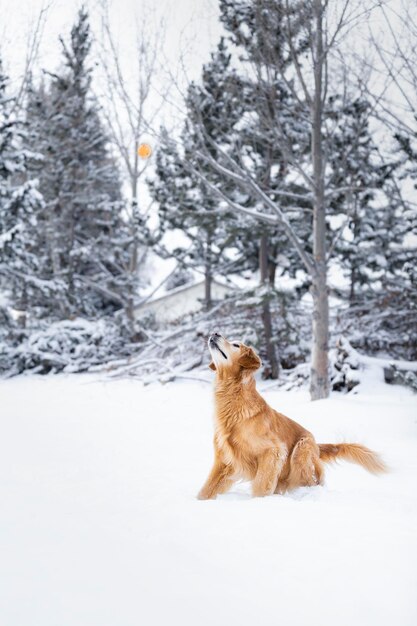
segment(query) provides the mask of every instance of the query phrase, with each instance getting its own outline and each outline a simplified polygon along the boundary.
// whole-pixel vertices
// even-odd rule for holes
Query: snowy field
[[[359,441],[381,452],[392,469],[391,474],[377,478],[348,463],[328,468],[326,486],[280,496],[251,500],[246,483],[214,501],[199,502],[195,497],[207,474],[212,460],[212,386],[197,381],[145,386],[133,381],[104,382],[88,376],[23,377],[0,382],[1,437],[0,442],[0,626],[221,626],[225,625],[410,626],[417,625],[417,488],[417,439],[416,396],[404,388],[386,386],[380,381],[381,370],[370,371],[357,396],[334,395],[330,400],[310,403],[305,392],[265,392],[265,397],[274,406],[312,430],[319,442]]]

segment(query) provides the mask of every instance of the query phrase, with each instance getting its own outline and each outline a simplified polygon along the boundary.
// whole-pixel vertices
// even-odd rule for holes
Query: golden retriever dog
[[[227,491],[237,479],[252,480],[252,496],[265,496],[277,493],[281,494],[301,486],[322,485],[324,478],[324,463],[333,461],[339,458],[359,464],[371,473],[380,473],[386,471],[385,465],[376,453],[359,444],[317,444],[313,435],[299,424],[270,407],[257,391],[253,374],[261,366],[261,360],[253,349],[239,342],[230,342],[216,332],[208,340],[212,360],[209,366],[216,372],[215,391],[215,409],[214,464],[207,480],[198,495],[198,499],[211,499]]]

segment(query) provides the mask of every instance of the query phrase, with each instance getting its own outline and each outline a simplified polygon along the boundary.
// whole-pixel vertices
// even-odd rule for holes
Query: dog
[[[198,499],[213,499],[229,490],[236,480],[244,479],[252,482],[252,494],[256,497],[284,493],[300,487],[320,485],[324,484],[324,463],[342,459],[358,464],[375,475],[388,470],[378,454],[358,443],[317,444],[313,435],[299,424],[270,407],[257,391],[253,373],[261,366],[261,360],[254,350],[240,342],[230,342],[216,332],[207,341],[212,358],[209,367],[216,372],[215,391],[215,411],[214,464],[207,480],[198,495]]]

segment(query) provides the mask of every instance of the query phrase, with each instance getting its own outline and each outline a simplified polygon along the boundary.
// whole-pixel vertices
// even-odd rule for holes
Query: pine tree
[[[329,215],[343,219],[334,234],[334,257],[344,271],[349,286],[347,296],[350,308],[345,317],[355,329],[354,344],[373,352],[380,350],[403,357],[413,358],[411,331],[415,314],[412,262],[413,251],[406,246],[407,234],[412,231],[413,213],[404,200],[399,179],[401,168],[401,161],[396,154],[381,155],[370,128],[371,105],[361,94],[345,103],[339,96],[330,99],[329,104],[334,125],[331,129],[329,157],[331,172],[331,183],[334,188],[329,208]]]
[[[387,192],[387,196],[391,199],[391,207],[395,217],[395,232],[397,241],[401,242],[396,248],[396,254],[393,254],[391,266],[404,276],[408,276],[407,285],[407,291],[411,291],[409,300],[414,300],[417,288],[417,272],[414,258],[416,245],[414,240],[410,242],[417,230],[417,210],[414,202],[409,200],[409,193],[402,193],[402,183],[407,184],[411,181],[415,190],[417,187],[417,131],[414,126],[407,135],[405,131],[399,130],[394,135],[397,145],[395,156],[400,159],[400,165],[395,179]],[[391,219],[389,227],[392,234],[394,219]],[[417,121],[417,113],[414,113],[414,120]]]
[[[294,211],[294,199],[306,193],[305,187],[295,180],[290,168],[286,145],[291,145],[291,158],[301,162],[309,148],[309,132],[303,121],[303,113],[288,84],[282,78],[282,72],[292,64],[292,54],[302,54],[303,42],[299,42],[292,53],[288,50],[285,31],[287,17],[291,20],[293,31],[297,33],[297,10],[287,11],[281,2],[258,2],[221,0],[220,4],[221,20],[229,34],[230,41],[244,53],[240,57],[245,69],[244,87],[242,91],[245,113],[239,125],[239,134],[235,142],[235,154],[239,155],[241,164],[251,177],[256,180],[264,192],[278,201],[283,211],[288,207],[290,216],[300,238],[308,240],[311,232],[311,205],[305,201],[298,202],[299,208]],[[277,378],[279,371],[278,344],[271,313],[271,302],[275,297],[275,277],[278,269],[282,275],[290,270],[293,274],[302,266],[282,229],[253,220],[250,229],[251,240],[257,243],[250,248],[258,265],[261,285],[262,314],[267,352],[267,368],[272,378]],[[252,207],[257,200],[249,196],[249,203]],[[267,214],[270,210],[262,205],[262,211]]]
[[[44,278],[42,272],[44,261],[42,250],[43,240],[38,221],[44,207],[43,199],[37,188],[37,181],[29,179],[27,171],[28,159],[36,158],[35,154],[29,152],[25,146],[26,134],[23,121],[14,113],[14,100],[7,92],[8,78],[4,72],[0,58],[0,281],[9,297],[12,307],[27,312],[29,302],[38,307],[54,292],[59,290],[59,286]]]
[[[100,117],[98,104],[91,92],[92,73],[88,61],[92,43],[87,11],[82,7],[67,44],[61,37],[64,64],[59,72],[51,75],[50,84],[31,88],[28,106],[28,123],[31,130],[30,143],[42,153],[43,161],[40,169],[33,163],[33,170],[39,175],[40,187],[46,202],[43,224],[53,277],[64,285],[63,293],[51,303],[50,312],[59,317],[83,315],[94,316],[128,307],[129,296],[135,287],[136,279],[129,271],[129,248],[132,244],[132,238],[123,219],[123,204],[119,175]]]
[[[214,276],[230,274],[243,265],[236,242],[237,233],[242,231],[242,225],[230,212],[221,210],[219,199],[212,194],[193,168],[199,157],[199,142],[209,140],[214,157],[216,152],[215,143],[220,140],[225,149],[225,138],[240,114],[238,79],[234,71],[229,68],[230,56],[222,39],[210,62],[204,66],[201,86],[193,83],[189,89],[186,101],[188,114],[179,147],[169,137],[166,131],[162,133],[161,147],[156,157],[156,177],[150,184],[151,193],[158,203],[161,229],[162,233],[169,229],[180,229],[186,236],[186,243],[170,251],[182,266],[203,272],[205,280],[205,304],[208,309],[212,304],[211,287]],[[197,134],[196,119],[203,121],[203,136]],[[219,177],[211,176],[211,181],[214,185]]]
[[[166,131],[162,131],[160,146],[156,156],[156,169],[154,179],[148,183],[152,195],[158,203],[159,225],[159,252],[163,257],[174,257],[183,270],[192,270],[203,274],[205,285],[205,306],[208,310],[212,305],[212,282],[215,275],[225,274],[230,261],[227,254],[228,236],[223,227],[223,216],[217,215],[218,201],[210,198],[200,180],[191,174],[186,163],[186,157],[169,137]],[[172,244],[166,234],[176,230],[183,232],[181,243]]]
[[[331,137],[329,155],[331,174],[330,182],[335,190],[331,198],[329,213],[345,217],[346,222],[341,237],[336,239],[335,251],[338,259],[345,271],[349,282],[349,300],[352,305],[363,291],[368,289],[373,277],[378,279],[385,269],[387,263],[384,248],[384,241],[380,237],[382,223],[386,218],[389,211],[383,189],[389,182],[395,166],[393,162],[383,162],[370,132],[369,119],[371,106],[365,98],[360,96],[347,103],[342,103],[339,97],[331,98],[329,102],[335,122]]]

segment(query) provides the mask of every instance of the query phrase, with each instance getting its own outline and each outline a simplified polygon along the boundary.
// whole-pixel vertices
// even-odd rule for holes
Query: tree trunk
[[[324,267],[324,271],[318,271],[315,277],[313,277],[312,291],[313,301],[313,320],[312,325],[313,333],[312,356],[310,380],[310,392],[312,400],[327,398],[329,394],[328,340],[328,325],[329,321],[328,304],[328,297],[326,279],[326,271]]]
[[[357,277],[356,270],[356,265],[352,264],[351,269],[350,276],[350,280],[349,301],[349,306],[351,307],[354,305],[356,297],[356,292],[355,290]]]
[[[276,259],[278,251],[278,249],[277,245],[275,245],[272,250],[271,258],[268,258],[268,276],[269,282],[273,288],[275,286],[275,282],[277,266]]]
[[[133,179],[132,188],[132,192],[134,195],[132,199],[131,234],[132,236],[132,247],[129,264],[129,267],[127,268],[128,278],[127,300],[125,310],[126,315],[129,325],[132,340],[135,340],[135,326],[136,276],[138,269],[138,239],[139,217],[139,209],[138,204],[136,179]]]
[[[131,283],[128,288],[127,302],[125,309],[126,316],[129,324],[130,331],[133,336],[134,333],[134,329],[135,317],[134,313],[135,307],[133,289]]]
[[[267,354],[270,370],[266,377],[272,379],[277,379],[279,376],[279,361],[277,355],[276,347],[273,341],[273,331],[269,299],[264,297],[262,304],[262,318],[265,336]],[[263,232],[261,238],[259,256],[260,278],[262,285],[269,285],[268,274],[268,236],[267,232]]]
[[[132,341],[136,341],[138,338],[135,327],[135,315],[136,293],[139,251],[138,231],[140,223],[138,197],[139,161],[138,152],[139,142],[136,140],[134,144],[133,163],[130,173],[131,192],[132,196],[131,201],[131,228],[132,242],[129,266],[127,269],[128,277],[128,282],[127,297],[125,311],[129,326]]]
[[[212,297],[211,293],[212,281],[212,268],[211,247],[212,243],[211,241],[212,237],[210,229],[207,232],[206,259],[205,257],[205,298],[204,296],[205,308],[206,310],[210,310],[212,305]]]
[[[74,207],[70,204],[70,221],[68,241],[66,254],[67,264],[67,303],[68,301],[67,310],[67,317],[72,320],[78,313],[76,310],[75,284],[74,279],[74,257],[73,255],[75,243],[75,228]]]
[[[356,297],[356,287],[358,279],[358,268],[357,261],[354,254],[351,263],[350,282],[349,305],[351,307],[354,305]],[[355,199],[354,211],[353,218],[353,240],[355,244],[357,242],[360,234],[360,227],[358,214],[357,209],[357,199]]]
[[[204,298],[206,310],[210,310],[212,305],[211,288],[212,284],[212,280],[211,269],[207,266],[206,265],[205,274],[205,298]]]
[[[329,394],[329,369],[328,356],[329,322],[327,282],[326,237],[324,182],[323,143],[322,130],[322,91],[323,67],[325,62],[323,50],[323,9],[321,0],[314,0],[314,10],[316,24],[314,66],[314,97],[312,101],[312,156],[314,187],[313,227],[313,251],[315,266],[312,278],[313,312],[312,332],[313,337],[310,388],[311,400],[327,398]]]

